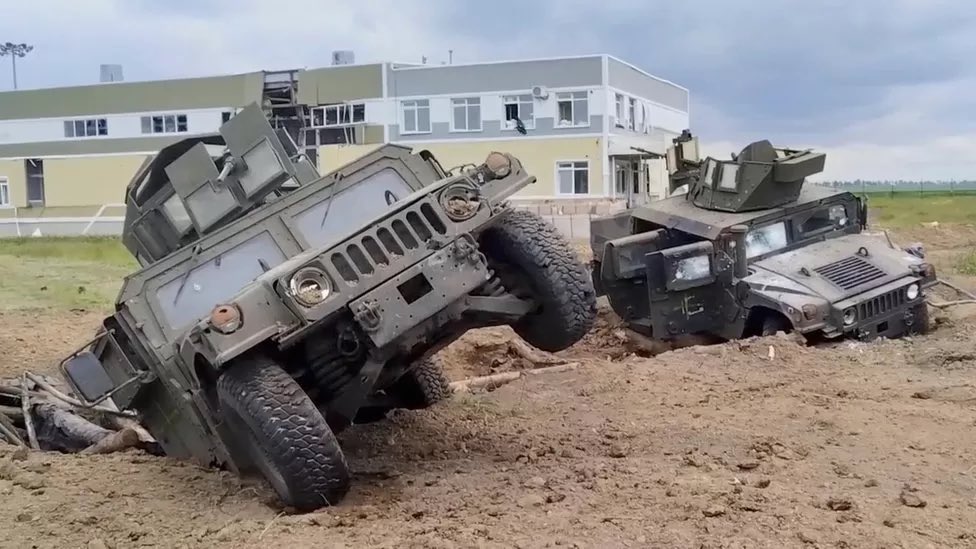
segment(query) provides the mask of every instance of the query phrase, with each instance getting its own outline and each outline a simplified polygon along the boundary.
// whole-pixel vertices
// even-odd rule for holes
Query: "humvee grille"
[[[433,207],[428,203],[421,204],[402,211],[349,243],[342,249],[335,251],[331,256],[332,263],[344,280],[352,284],[358,283],[361,276],[371,276],[378,268],[390,265],[395,259],[421,247],[425,247],[435,234],[445,235],[448,229]]]
[[[906,288],[901,288],[871,299],[864,302],[859,305],[859,319],[864,320],[881,315],[896,309],[907,302]]]
[[[853,256],[813,269],[819,274],[835,285],[845,290],[849,290],[884,277],[885,273],[869,262],[858,256]]]

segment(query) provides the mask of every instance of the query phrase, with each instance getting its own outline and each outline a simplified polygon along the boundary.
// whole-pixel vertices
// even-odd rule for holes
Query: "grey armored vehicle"
[[[687,334],[712,335],[724,340],[793,330],[814,339],[895,337],[926,330],[928,321],[925,290],[936,283],[934,268],[926,262],[920,247],[898,249],[886,237],[866,234],[867,203],[851,193],[805,183],[805,178],[824,169],[824,153],[774,148],[768,141],[753,142],[730,160],[698,159],[697,140],[686,131],[668,148],[667,161],[672,192],[687,185],[687,192],[597,219],[591,222],[592,276],[598,295],[606,295],[613,309],[637,333],[654,341],[670,341]]]
[[[218,135],[190,138],[163,149],[138,171],[128,188],[124,241],[143,267],[125,279],[115,309],[96,338],[62,363],[62,371],[76,393],[92,404],[109,399],[119,408],[134,410],[168,455],[245,472],[260,471],[287,505],[304,510],[337,503],[349,490],[350,472],[334,433],[352,424],[380,419],[392,408],[425,408],[450,391],[432,355],[471,328],[507,324],[533,346],[553,352],[571,346],[589,330],[596,315],[595,293],[584,266],[553,227],[534,214],[507,206],[506,198],[535,180],[512,155],[497,153],[457,174],[447,174],[429,153],[388,145],[321,178],[283,132],[273,130],[263,112],[253,104],[225,123]]]

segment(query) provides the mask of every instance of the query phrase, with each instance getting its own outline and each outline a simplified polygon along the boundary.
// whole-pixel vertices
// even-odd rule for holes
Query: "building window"
[[[575,92],[556,93],[557,103],[558,118],[557,127],[574,127],[589,126],[588,99],[588,92],[584,91],[579,91]]]
[[[505,113],[505,129],[515,129],[517,125],[516,119],[521,121],[525,128],[530,129],[534,128],[534,108],[532,96],[529,94],[524,95],[510,96],[503,96],[503,101]]]
[[[452,99],[452,131],[480,131],[482,127],[480,98],[460,98],[456,99]]]
[[[312,127],[333,127],[344,126],[352,124],[361,123],[365,121],[365,104],[361,103],[355,104],[341,104],[318,107],[312,109]]]
[[[557,163],[558,189],[558,194],[589,194],[588,177],[588,161],[568,161]]]
[[[26,179],[27,197],[28,206],[41,207],[45,204],[44,179],[44,171],[43,160],[39,159],[24,159]]]
[[[64,133],[66,138],[76,138],[100,136],[107,136],[107,118],[97,118],[95,119],[69,120],[64,121]]]
[[[636,98],[629,98],[629,107],[627,121],[627,127],[631,130],[635,130],[636,112]]]
[[[0,206],[10,206],[9,189],[9,183],[7,177],[0,177]]]
[[[431,132],[430,104],[426,98],[421,100],[406,100],[401,103],[403,115],[403,129],[401,133],[405,134],[414,133],[427,133]]]
[[[184,133],[188,131],[188,120],[186,114],[169,114],[167,115],[154,115],[141,117],[141,128],[142,134]]]
[[[622,94],[618,93],[615,96],[615,125],[618,127],[624,127],[624,98]]]

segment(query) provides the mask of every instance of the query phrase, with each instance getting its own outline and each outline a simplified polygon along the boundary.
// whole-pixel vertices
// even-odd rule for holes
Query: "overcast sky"
[[[31,42],[36,49],[17,65],[21,89],[97,82],[100,63],[122,63],[127,81],[328,65],[332,49],[354,49],[357,61],[444,61],[452,48],[455,63],[597,53],[609,53],[691,89],[691,126],[712,153],[725,156],[754,139],[770,138],[775,145],[819,148],[829,153],[824,178],[976,179],[976,3],[971,0],[806,0],[704,0],[684,2],[672,0],[287,0],[6,0],[0,8],[0,42]],[[11,89],[10,58],[0,59],[0,89]]]

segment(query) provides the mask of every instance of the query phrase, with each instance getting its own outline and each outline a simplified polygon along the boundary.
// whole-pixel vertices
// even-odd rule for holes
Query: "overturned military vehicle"
[[[591,221],[592,275],[598,295],[606,295],[612,307],[634,332],[657,341],[669,341],[690,333],[730,339],[792,330],[814,338],[856,337],[862,339],[899,336],[926,331],[928,322],[925,290],[936,283],[934,267],[925,261],[920,247],[898,249],[886,237],[866,234],[867,203],[851,193],[812,184],[804,185],[806,178],[823,170],[824,153],[774,148],[768,141],[753,142],[730,160],[698,159],[697,139],[685,131],[667,151],[671,192],[686,186],[688,192]]]
[[[253,104],[225,123],[218,135],[186,139],[164,149],[140,169],[128,188],[124,241],[143,267],[124,281],[115,309],[95,340],[62,362],[62,370],[75,392],[91,404],[109,399],[120,408],[134,410],[168,455],[264,475],[286,505],[305,510],[338,502],[349,490],[350,472],[334,433],[352,424],[380,419],[392,408],[423,408],[445,396],[448,386],[432,354],[471,328],[507,324],[535,347],[554,352],[572,345],[588,331],[595,317],[595,293],[584,266],[555,229],[536,215],[509,207],[506,198],[535,180],[514,157],[499,152],[457,174],[447,174],[430,154],[387,145],[321,178],[285,134],[273,130],[261,110]]]

